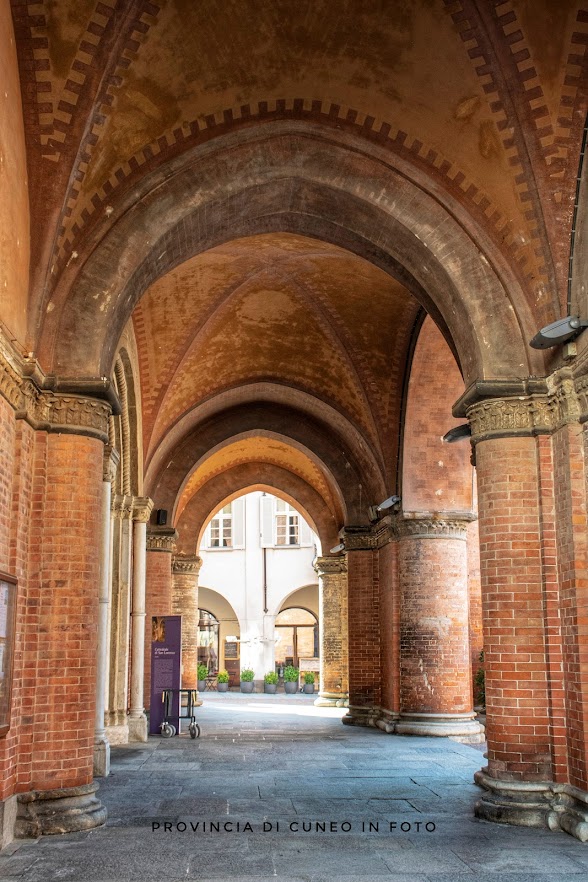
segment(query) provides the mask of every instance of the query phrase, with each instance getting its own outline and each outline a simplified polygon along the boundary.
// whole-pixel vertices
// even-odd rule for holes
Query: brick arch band
[[[175,512],[181,492],[197,463],[205,461],[211,451],[237,438],[252,434],[273,437],[304,450],[320,469],[330,486],[332,498],[340,501],[337,507],[329,506],[336,517],[349,523],[364,523],[368,506],[375,503],[387,490],[380,468],[365,446],[358,442],[352,446],[344,435],[328,422],[328,412],[321,418],[292,406],[270,402],[253,401],[223,410],[207,421],[194,425],[161,462],[159,472],[149,482],[149,493],[155,501],[155,507]]]
[[[403,161],[345,132],[323,131],[319,125],[289,121],[233,133],[187,152],[149,175],[118,206],[107,226],[96,228],[77,260],[71,263],[54,292],[52,310],[46,313],[40,332],[40,356],[56,375],[66,378],[109,375],[119,337],[136,303],[151,283],[182,262],[218,244],[262,232],[294,232],[337,244],[383,268],[406,286],[432,316],[456,353],[467,386],[478,379],[520,376],[543,372],[543,356],[529,351],[525,343],[536,330],[532,312],[517,281],[501,254],[464,210]]]
[[[270,493],[284,499],[298,509],[318,535],[324,553],[339,542],[338,531],[341,525],[320,494],[300,476],[273,464],[241,463],[214,477],[194,494],[183,511],[176,525],[178,535],[177,553],[190,555],[197,553],[206,524],[212,515],[223,505],[249,492],[260,490]]]

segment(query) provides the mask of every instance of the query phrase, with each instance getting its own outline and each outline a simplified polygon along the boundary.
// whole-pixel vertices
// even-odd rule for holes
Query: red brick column
[[[549,565],[544,556],[545,517],[552,507],[551,487],[545,488],[541,454],[543,439],[532,438],[534,412],[528,399],[483,401],[468,410],[475,444],[478,488],[480,552],[486,683],[488,766],[475,777],[485,791],[475,810],[480,818],[530,826],[558,825],[553,811],[554,745],[552,690],[559,687],[550,677],[549,656],[550,640],[556,650],[561,645],[559,633],[550,633],[551,593],[558,588],[549,579]]]
[[[377,726],[388,732],[394,732],[400,709],[400,596],[398,566],[398,545],[389,533],[385,538],[389,540],[378,550],[380,598],[381,670],[381,708]]]
[[[468,579],[469,609],[469,639],[474,699],[474,704],[478,704],[475,683],[475,677],[481,666],[480,657],[483,647],[482,604],[480,574],[480,559],[478,517],[467,526],[467,557]]]
[[[174,556],[172,563],[172,581],[173,585],[172,598],[172,609],[174,615],[182,615],[182,688],[197,689],[198,643],[199,616],[198,595],[198,578],[203,559],[197,556]]]
[[[480,742],[484,740],[483,728],[474,718],[469,647],[468,585],[467,572],[467,528],[471,517],[460,516],[455,513],[406,513],[397,519],[399,580],[401,593],[400,632],[400,684],[401,714],[395,732],[405,734],[450,736],[463,741]]]
[[[548,622],[550,659],[552,665],[563,671],[563,689],[553,697],[555,781],[567,781],[585,793],[588,789],[588,540],[586,467],[588,448],[588,421],[582,428],[576,423],[564,426],[554,433],[552,440],[552,451],[554,468],[556,544],[557,554],[557,581],[559,585],[559,610],[553,610],[552,619]],[[561,654],[556,652],[555,638],[560,628],[563,636]],[[588,794],[586,808],[588,821]],[[558,617],[554,620],[553,614],[558,612]]]
[[[376,539],[370,526],[364,527],[349,527],[345,529],[344,541],[347,551],[348,605],[349,628],[348,633],[349,673],[349,712],[343,719],[344,723],[355,725],[375,725],[380,713],[381,697],[380,614],[379,560]]]
[[[19,813],[15,832],[21,836],[81,829],[104,823],[106,812],[94,795],[98,785],[92,784],[96,686],[97,627],[101,546],[99,528],[102,491],[103,443],[98,439],[80,435],[36,433],[35,442],[31,540],[28,564],[30,576],[25,625],[25,668],[36,671],[27,694],[27,732],[22,733],[27,744],[28,772],[20,775]],[[71,408],[86,407],[85,400],[74,399]]]
[[[147,709],[150,705],[151,669],[152,616],[168,616],[172,614],[172,556],[175,540],[177,535],[173,529],[167,529],[149,527],[147,534],[146,573],[146,586],[145,649],[144,686],[144,704]]]

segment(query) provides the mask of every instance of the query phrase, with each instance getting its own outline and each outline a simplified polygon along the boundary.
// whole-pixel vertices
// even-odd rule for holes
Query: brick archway
[[[222,506],[247,492],[261,490],[282,498],[297,508],[317,533],[324,550],[338,544],[338,530],[340,525],[336,517],[314,488],[301,478],[285,469],[272,465],[264,464],[261,478],[259,466],[254,463],[241,463],[210,480],[202,489],[189,500],[175,526],[178,534],[177,547],[178,553],[190,554],[197,553],[205,526],[212,514]]]
[[[88,239],[88,251],[65,272],[53,298],[54,308],[44,319],[41,355],[58,375],[65,377],[109,374],[114,344],[142,293],[155,280],[189,257],[236,237],[274,230],[297,232],[340,245],[382,267],[398,279],[422,303],[454,345],[467,384],[480,379],[526,375],[542,371],[542,356],[528,352],[525,342],[534,330],[531,311],[517,282],[494,247],[456,205],[446,201],[400,162],[393,168],[390,156],[350,135],[323,131],[319,125],[277,121],[259,131],[255,128],[188,152],[146,178],[111,224]]]
[[[192,427],[191,431],[170,452],[170,458],[163,461],[159,474],[151,479],[150,492],[158,507],[174,511],[182,487],[198,462],[207,456],[213,448],[246,433],[283,438],[287,443],[304,448],[331,478],[334,495],[344,502],[347,521],[361,523],[366,520],[368,506],[378,501],[386,491],[386,485],[377,464],[365,445],[350,446],[347,439],[337,432],[337,428],[296,409],[282,405],[258,402],[233,407],[221,412],[215,419]]]

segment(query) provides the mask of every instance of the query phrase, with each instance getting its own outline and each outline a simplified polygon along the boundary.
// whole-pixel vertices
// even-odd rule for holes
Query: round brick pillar
[[[379,582],[379,559],[376,539],[371,525],[346,526],[343,539],[346,549],[348,589],[348,653],[349,675],[349,710],[342,720],[346,725],[363,726],[375,726],[380,715],[381,693],[380,591]]]
[[[94,795],[99,786],[93,782],[93,769],[101,550],[101,521],[104,443],[96,438],[83,435],[37,432],[35,439],[35,467],[31,521],[31,571],[25,609],[26,659],[38,678],[37,685],[27,700],[27,726],[21,730],[20,747],[21,757],[28,757],[28,792],[19,794],[15,835],[21,837],[86,829],[104,823],[107,811]],[[66,401],[74,417],[106,406],[72,397]]]
[[[199,612],[198,599],[198,576],[203,560],[197,556],[174,556],[172,564],[173,580],[172,606],[174,615],[180,615],[182,619],[182,688],[197,690],[198,645]]]
[[[401,710],[395,732],[402,734],[449,736],[461,741],[482,742],[484,729],[475,719],[473,708],[469,639],[467,544],[467,529],[470,517],[460,517],[453,514],[406,514],[398,522],[398,562],[401,597],[400,640],[400,688]]]
[[[318,557],[315,561],[314,566],[319,578],[320,673],[320,689],[318,698],[313,702],[317,706],[346,706],[348,702],[348,634],[347,569],[345,557]]]
[[[150,706],[151,669],[152,616],[172,616],[172,556],[177,535],[173,528],[163,528],[149,527],[147,532],[146,547],[146,595],[145,648],[144,697],[145,708]]]
[[[539,447],[542,439],[523,437],[482,437],[476,445],[479,515],[481,579],[485,656],[485,675],[488,745],[488,766],[476,775],[476,781],[485,791],[476,808],[476,814],[486,819],[528,826],[550,826],[552,822],[552,735],[550,718],[552,697],[548,665],[549,646],[546,624],[549,607],[542,556],[542,521]],[[515,409],[520,405],[493,400],[478,406],[501,413],[505,406]],[[553,623],[558,624],[558,615],[553,614]]]

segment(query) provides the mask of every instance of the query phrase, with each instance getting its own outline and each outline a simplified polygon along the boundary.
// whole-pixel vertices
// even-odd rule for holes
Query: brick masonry
[[[103,445],[97,440],[75,435],[49,435],[39,431],[36,436],[31,521],[31,541],[28,560],[29,570],[25,628],[26,642],[23,685],[28,713],[22,720],[18,790],[52,789],[90,783],[93,776],[93,747],[96,681],[96,662],[100,537],[95,525],[100,522],[102,479]]]
[[[380,706],[381,697],[380,651],[379,578],[378,555],[370,550],[354,550],[347,553],[348,579],[349,652],[349,697],[350,707],[369,708]]]
[[[455,538],[426,538],[402,536],[398,542],[398,564],[401,595],[400,644],[401,711],[407,713],[461,714],[471,712],[472,706],[471,673],[468,644],[468,609],[467,548],[464,540]]]
[[[478,490],[483,619],[484,623],[489,775],[508,780],[550,780],[552,776],[552,736],[548,674],[546,663],[546,641],[537,441],[531,436],[484,440],[476,445]]]
[[[197,689],[198,644],[199,611],[198,604],[198,574],[202,562],[200,557],[174,558],[172,565],[172,614],[182,616],[182,688]]]
[[[152,616],[164,616],[172,614],[172,556],[171,551],[147,551],[146,560],[146,602],[145,633],[144,704],[147,709],[150,705],[151,669]]]

